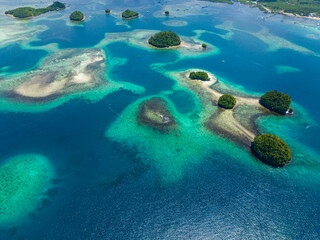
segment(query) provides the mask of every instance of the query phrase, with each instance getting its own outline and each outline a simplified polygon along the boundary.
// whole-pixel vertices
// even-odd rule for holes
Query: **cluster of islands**
[[[39,8],[25,7],[21,7],[14,9],[6,11],[5,14],[20,19],[27,19],[38,16],[45,13],[52,11],[58,11],[66,8],[65,4],[57,1],[51,5],[45,8]],[[85,19],[85,15],[80,11],[75,11],[70,14],[69,19],[74,22],[83,22]],[[122,18],[128,20],[133,19],[139,17],[139,13],[128,9],[121,13]],[[110,14],[112,10],[108,9],[104,9],[106,14]],[[164,13],[169,16],[169,14],[168,10]]]
[[[254,126],[258,116],[272,115],[282,118],[295,112],[291,107],[291,96],[275,90],[267,92],[259,97],[246,97],[235,94],[222,88],[217,88],[218,80],[212,73],[200,69],[190,69],[176,74],[175,78],[180,81],[182,86],[190,90],[201,99],[203,105],[210,105],[209,111],[201,124],[211,135],[217,135],[230,140],[246,148],[260,161],[273,167],[284,167],[292,161],[292,153],[290,148],[284,140],[274,134],[261,132]],[[43,59],[37,68],[27,73],[5,79],[1,83],[10,82],[8,89],[1,89],[0,93],[3,98],[18,102],[27,102],[31,104],[39,104],[57,99],[59,97],[93,89],[110,84],[105,78],[106,69],[104,52],[98,48],[90,49],[65,49],[52,53]],[[54,175],[49,162],[44,156],[31,154],[13,157],[0,166],[0,198],[1,208],[0,225],[10,223],[25,216],[38,207],[39,203],[39,196],[44,196],[49,187]],[[157,96],[139,102],[136,114],[131,121],[165,136],[173,132],[175,136],[179,137],[178,129],[180,124],[173,110],[168,107],[167,99]],[[169,30],[150,34],[143,42],[151,49],[175,49],[181,47],[183,43],[179,35],[173,31]],[[64,4],[59,2],[55,2],[46,8],[23,7],[6,11],[5,14],[21,19],[28,19],[52,11],[57,11],[67,8]],[[238,109],[244,106],[254,107],[254,114],[242,114],[247,121],[243,122],[236,117]],[[139,13],[128,9],[121,13],[122,19],[129,20],[139,17]],[[71,21],[80,22],[85,21],[85,15],[79,11],[74,11],[69,17]],[[197,47],[202,49],[198,52],[209,51],[207,44],[203,43]],[[105,14],[111,14],[111,9],[105,9]],[[164,11],[165,16],[170,16],[169,11]],[[178,155],[182,149],[177,148]],[[253,124],[245,124],[252,120]],[[228,0],[215,0],[219,1],[230,1]],[[21,196],[25,197],[21,202]],[[215,111],[210,112],[214,107]]]
[[[275,167],[280,167],[284,166],[290,162],[292,158],[291,151],[287,144],[277,136],[270,134],[260,134],[256,136],[239,124],[232,116],[232,111],[237,107],[238,101],[237,97],[226,93],[225,94],[215,91],[210,88],[214,83],[212,81],[214,77],[210,76],[206,71],[190,71],[188,78],[191,80],[203,82],[204,89],[214,94],[217,106],[227,112],[217,116],[215,115],[207,124],[208,128],[216,132],[224,132],[226,136],[233,136],[239,130],[250,139],[252,139],[250,148],[253,154],[263,162]],[[8,97],[14,97],[18,96],[31,99],[41,99],[48,98],[65,91],[65,85],[76,83],[92,83],[95,78],[94,74],[88,75],[85,70],[87,65],[80,64],[85,68],[80,68],[77,76],[73,76],[67,79],[62,76],[67,81],[62,81],[56,86],[56,81],[49,80],[57,78],[49,71],[46,73],[40,70],[34,72],[34,76],[27,75],[29,80],[25,81],[10,92],[6,93]],[[174,118],[166,108],[163,100],[156,98],[145,102],[140,106],[138,116],[138,122],[166,133],[176,126],[176,122]],[[275,91],[270,91],[263,95],[258,102],[263,107],[281,116],[292,113],[294,109],[290,108],[291,98],[286,94]],[[172,30],[159,32],[149,37],[148,44],[153,48],[161,49],[176,48],[180,46],[182,42],[179,36]],[[5,12],[18,18],[28,18],[33,16],[37,16],[45,12],[64,9],[65,5],[59,2],[55,2],[47,8],[33,9],[35,8],[19,8]],[[123,19],[132,19],[138,17],[140,13],[127,9],[121,15]],[[77,10],[70,15],[70,20],[80,22],[85,19],[85,15]],[[236,124],[223,127],[219,126],[221,121],[230,122],[234,121]],[[44,74],[47,74],[48,84],[47,86],[36,79],[43,79]],[[94,53],[94,61],[100,63],[103,57],[98,54]],[[105,13],[108,14],[112,11],[106,8]],[[203,49],[207,48],[207,44],[202,44]],[[91,59],[87,64],[92,64]],[[168,10],[164,14],[169,15]],[[38,86],[42,86],[41,90]]]
[[[272,134],[267,133],[250,135],[250,131],[241,125],[233,116],[233,112],[237,105],[250,104],[260,107],[267,110],[267,114],[272,114],[281,117],[294,112],[290,107],[291,103],[291,98],[286,94],[275,91],[270,91],[261,96],[260,99],[247,99],[243,97],[232,96],[231,94],[223,94],[209,87],[214,84],[212,79],[206,71],[191,71],[188,75],[188,80],[194,81],[202,88],[204,93],[213,92],[213,96],[218,97],[216,103],[219,109],[218,116],[214,115],[210,117],[206,124],[207,129],[223,136],[231,139],[244,145],[248,145],[248,139],[250,139],[249,146],[253,155],[268,165],[275,167],[282,167],[288,164],[292,159],[292,154],[288,145],[280,138]],[[139,108],[137,116],[137,122],[151,127],[165,133],[177,127],[175,117],[169,112],[163,99],[153,98],[142,103]],[[206,82],[210,83],[207,86]],[[239,98],[239,104],[237,100]]]
[[[302,2],[292,0],[288,1],[280,0],[271,1],[243,0],[234,0],[240,3],[249,5],[252,7],[256,7],[265,12],[266,13],[270,13],[283,14],[291,16],[304,17],[319,19],[320,17],[320,4],[318,1],[306,0]],[[21,7],[11,10],[6,11],[5,14],[11,15],[17,18],[25,19],[37,16],[52,11],[56,11],[61,10],[66,8],[65,4],[57,1],[51,5],[45,8],[40,8],[36,9],[31,7]],[[122,18],[128,20],[139,17],[139,13],[128,9],[121,14]],[[83,13],[79,11],[74,11],[70,16],[70,20],[77,22],[86,20]],[[235,2],[232,0],[205,0],[207,1],[221,3],[233,4]],[[111,9],[106,9],[105,12],[107,14],[111,13]],[[164,13],[167,17],[170,15],[169,11],[165,11]]]
[[[51,5],[45,8],[39,8],[25,7],[21,7],[14,9],[6,11],[5,14],[8,15],[12,16],[19,19],[27,19],[38,16],[45,13],[52,11],[56,11],[61,10],[66,8],[65,4],[57,1]],[[69,17],[71,21],[77,22],[81,22],[85,20],[85,18],[84,14],[80,11],[75,11],[71,13]],[[128,9],[122,13],[122,18],[127,20],[139,17],[139,13]],[[111,9],[105,9],[105,10],[106,15],[111,13]]]

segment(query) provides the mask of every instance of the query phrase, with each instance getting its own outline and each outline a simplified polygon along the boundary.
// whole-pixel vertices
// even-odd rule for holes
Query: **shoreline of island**
[[[252,8],[257,8],[261,11],[265,13],[272,14],[278,14],[286,16],[291,17],[303,18],[308,19],[320,21],[320,12],[314,12],[306,11],[305,15],[301,15],[297,13],[299,12],[286,12],[286,9],[284,8],[281,10],[277,9],[276,5],[273,9],[257,1],[249,0],[204,0],[210,2],[217,3],[234,4],[235,2],[241,4],[247,5]],[[299,5],[295,5],[293,6],[297,6]],[[308,7],[312,7],[312,4],[311,6]]]
[[[259,4],[259,6],[263,7],[265,9],[266,13],[271,14],[278,14],[291,17],[296,17],[310,19],[320,21],[320,16],[316,17],[317,16],[303,16],[296,13],[290,13],[283,11],[285,10],[278,12],[273,12],[273,10],[263,5]],[[262,12],[263,10],[261,9],[257,6]]]
[[[46,13],[54,11],[58,11],[62,10],[66,8],[65,4],[61,3],[62,2],[55,1],[54,3],[49,6],[44,8],[24,7],[20,7],[13,9],[5,11],[5,15],[16,18],[17,19],[23,20],[27,20],[37,16],[39,16]]]

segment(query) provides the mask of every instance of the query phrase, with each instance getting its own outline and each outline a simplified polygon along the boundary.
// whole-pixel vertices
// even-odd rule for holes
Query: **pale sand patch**
[[[202,44],[198,43],[200,44],[194,44],[188,43],[185,41],[181,41],[181,42],[180,46],[184,48],[196,50],[201,50],[202,48]]]
[[[213,118],[210,118],[210,123],[216,126],[217,129],[230,134],[231,135],[239,138],[239,140],[245,143],[249,144],[253,141],[256,136],[256,135],[247,129],[243,126],[234,118],[233,111],[231,110],[223,110]]]
[[[29,81],[23,83],[14,90],[14,92],[22,96],[34,98],[38,98],[47,97],[58,92],[63,89],[66,83],[66,79],[61,80],[59,81],[55,81],[47,84],[43,83],[42,84],[40,79],[40,81],[36,79],[37,80],[33,80]]]
[[[89,82],[93,81],[92,77],[88,74],[81,72],[80,73],[74,76],[70,82],[78,84],[90,83]]]
[[[78,53],[73,57],[65,58],[62,51],[62,58],[58,53],[57,58],[51,57],[50,61],[45,62],[44,69],[35,70],[34,73],[27,76],[25,81],[13,89],[13,92],[24,97],[34,98],[42,98],[57,94],[67,93],[73,89],[77,89],[78,92],[77,84],[81,88],[87,88],[89,83],[90,85],[97,83],[96,74],[97,69],[93,71],[88,68],[89,65],[94,64],[99,67],[98,70],[102,67],[98,65],[104,60],[103,53],[99,51],[92,52]],[[73,50],[64,50],[66,55],[72,54]]]
[[[98,56],[91,59],[86,60],[81,62],[80,66],[77,68],[76,72],[78,72],[78,74],[73,77],[70,81],[72,83],[80,84],[89,83],[93,81],[93,79],[91,75],[84,72],[87,66],[90,64],[104,60],[103,59],[103,58]]]

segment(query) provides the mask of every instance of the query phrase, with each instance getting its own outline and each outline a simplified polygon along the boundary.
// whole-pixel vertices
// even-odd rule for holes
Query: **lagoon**
[[[319,183],[320,177],[320,110],[316,101],[319,90],[320,60],[320,30],[316,21],[277,15],[262,21],[263,12],[240,4],[228,5],[194,1],[156,2],[148,0],[131,3],[124,1],[102,3],[82,1],[68,1],[68,9],[46,14],[21,23],[4,15],[0,17],[6,27],[13,26],[20,38],[15,40],[3,32],[0,37],[7,44],[0,49],[0,137],[1,166],[13,157],[25,154],[38,154],[45,157],[55,173],[51,186],[33,210],[10,225],[1,224],[0,239],[213,239],[237,239],[241,238],[262,239],[316,239],[320,237],[319,222],[320,207],[316,203],[320,201]],[[294,159],[286,168],[276,169],[264,164],[252,156],[244,146],[232,140],[206,130],[202,123],[204,112],[215,113],[215,105],[204,105],[198,94],[179,81],[179,74],[190,69],[202,69],[214,74],[220,80],[219,91],[227,90],[242,96],[257,96],[271,90],[284,91],[292,97],[295,114],[291,117],[270,116],[257,118],[258,131],[274,133],[284,139],[292,149]],[[52,99],[41,101],[28,101],[10,98],[4,93],[21,84],[20,76],[32,74],[48,59],[59,60],[60,53],[98,51],[104,56],[103,74],[99,78],[104,84],[96,88],[67,87]],[[177,123],[178,132],[162,133],[135,121],[139,103],[155,97],[164,99]],[[208,51],[162,50],[150,49],[140,41],[145,33],[170,30],[189,40],[208,43]],[[75,10],[83,11],[87,20],[80,25],[71,24],[67,18]],[[128,8],[141,13],[139,18],[127,21],[121,20],[121,12]],[[240,108],[234,114],[244,126],[250,126],[243,118],[248,109]],[[16,7],[10,1],[0,7],[4,10]],[[90,72],[101,71],[96,65],[91,65]],[[112,9],[110,16],[103,13],[106,8]],[[73,70],[68,63],[63,71]],[[162,14],[166,10],[170,11],[169,17]],[[16,25],[24,24],[24,30]]]

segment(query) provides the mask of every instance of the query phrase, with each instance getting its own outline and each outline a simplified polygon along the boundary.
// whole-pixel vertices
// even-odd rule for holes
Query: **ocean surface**
[[[84,97],[73,97],[55,105],[19,102],[12,105],[0,100],[0,165],[13,156],[24,154],[41,154],[49,160],[55,172],[51,187],[40,198],[38,207],[22,218],[0,227],[0,240],[117,239],[320,239],[320,110],[319,106],[320,78],[320,22],[306,19],[264,14],[257,9],[238,4],[231,5],[197,1],[127,1],[65,0],[68,9],[46,14],[27,21],[22,21],[23,28],[11,28],[18,20],[4,15],[5,10],[24,5],[38,6],[47,5],[50,1],[43,3],[28,1],[15,2],[1,1],[1,23],[5,23],[0,34],[0,82],[9,77],[36,69],[43,59],[54,51],[70,48],[101,48],[106,55],[107,77],[115,82],[131,83],[145,89],[140,93],[123,89],[107,94],[94,102]],[[120,138],[110,137],[110,129],[116,131],[119,118],[131,118],[131,110],[139,100],[154,96],[164,96],[172,102],[182,121],[190,113],[197,110],[197,101],[189,91],[180,86],[165,73],[183,71],[192,68],[204,69],[214,74],[240,92],[248,94],[259,94],[272,90],[283,91],[291,96],[296,114],[291,118],[266,117],[257,120],[261,131],[274,133],[286,140],[293,151],[293,162],[282,169],[275,169],[262,163],[250,155],[247,150],[227,139],[219,140],[220,146],[212,146],[212,151],[201,158],[198,152],[201,144],[207,145],[204,137],[194,142],[198,146],[188,149],[190,167],[184,165],[160,163],[169,159],[174,162],[176,157],[169,152],[171,141],[162,136],[157,145],[158,134],[128,127],[127,131],[119,131]],[[186,55],[174,50],[149,50],[126,40],[112,41],[101,46],[100,42],[113,34],[124,34],[136,30],[172,30],[184,37],[194,37],[215,47],[216,53]],[[5,33],[7,27],[19,34],[28,29],[40,29],[24,39],[10,39]],[[67,16],[76,9],[85,13],[86,21],[79,25],[70,23]],[[127,22],[120,18],[120,12],[128,8],[138,11],[142,16]],[[32,104],[39,104],[38,110],[28,110]],[[111,15],[104,15],[105,8],[113,10]],[[170,16],[166,18],[162,12],[170,9]],[[188,139],[184,139],[181,145],[192,139],[191,133]]]

